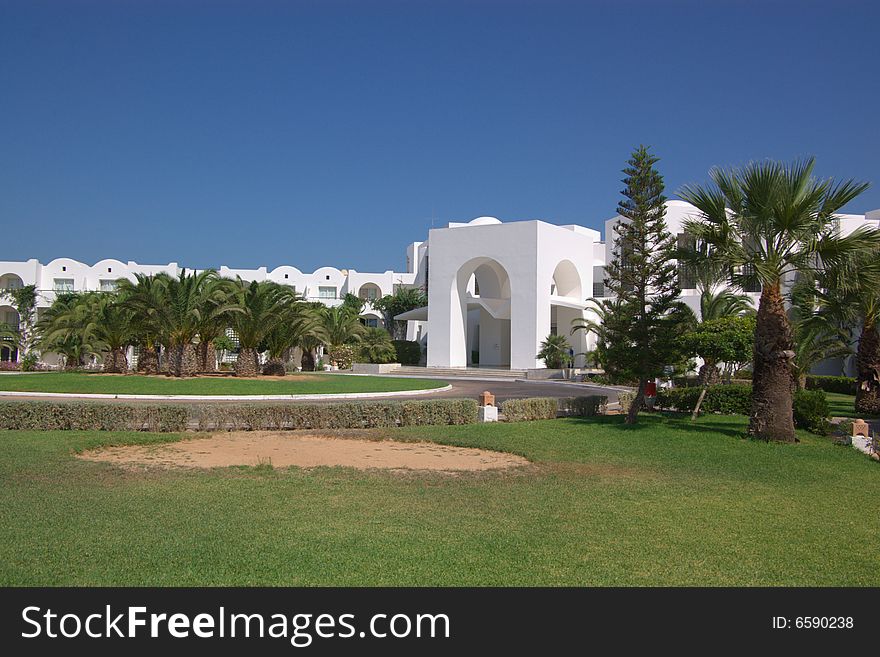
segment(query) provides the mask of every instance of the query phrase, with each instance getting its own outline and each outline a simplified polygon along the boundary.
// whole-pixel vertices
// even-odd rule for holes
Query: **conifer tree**
[[[676,342],[679,324],[685,314],[676,300],[680,293],[675,265],[676,241],[667,229],[665,221],[665,202],[663,178],[654,166],[659,161],[644,145],[635,150],[623,171],[625,188],[622,192],[623,198],[618,205],[619,220],[616,224],[612,260],[607,267],[605,284],[619,300],[617,308],[606,320],[606,357],[614,363],[617,370],[638,383],[638,389],[625,421],[628,425],[636,422],[638,412],[643,406],[647,383],[664,373],[664,366],[678,360],[679,348]]]

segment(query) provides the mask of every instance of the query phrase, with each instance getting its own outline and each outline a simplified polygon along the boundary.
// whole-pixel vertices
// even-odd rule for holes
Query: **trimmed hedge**
[[[567,415],[577,417],[589,417],[606,414],[608,396],[596,395],[558,399],[558,407],[559,411]]]
[[[797,390],[794,396],[793,409],[795,426],[820,435],[827,435],[830,430],[830,411],[824,390]]]
[[[421,361],[422,352],[420,343],[416,341],[398,340],[393,340],[392,343],[396,352],[396,361],[404,365],[419,365]]]
[[[504,415],[506,421],[513,422],[546,419],[556,419],[558,410],[558,403],[556,398],[540,398],[510,399],[501,403],[500,410]]]
[[[837,393],[849,395],[855,395],[857,390],[857,383],[855,378],[842,376],[808,375],[806,382],[806,388],[809,390],[822,390],[826,392]]]
[[[195,405],[191,407],[190,417],[200,430],[269,430],[292,429],[340,429],[430,425],[456,425],[474,423],[478,418],[478,403],[473,399],[441,399],[435,400],[330,403],[324,404],[275,404]]]
[[[740,414],[749,415],[751,411],[751,386],[743,385],[715,385],[709,387],[700,410],[707,413],[716,412],[723,414]],[[657,404],[660,408],[677,410],[681,412],[693,412],[701,391],[700,387],[686,387],[684,388],[658,389]]]
[[[165,405],[107,404],[84,402],[0,402],[0,429],[19,430],[78,430],[179,432],[191,427],[201,430],[225,430],[333,429],[462,424],[475,423],[478,418],[478,403],[471,399],[439,399],[431,400],[313,404],[237,404]]]
[[[111,404],[88,402],[75,402],[5,401],[0,403],[0,429],[19,430],[81,430],[174,432],[186,430],[188,422],[187,408],[183,406],[167,405]]]

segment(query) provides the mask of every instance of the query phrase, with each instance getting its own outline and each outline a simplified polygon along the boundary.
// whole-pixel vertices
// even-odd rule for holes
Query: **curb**
[[[187,401],[294,401],[368,399],[416,395],[422,395],[451,390],[453,386],[451,384],[443,387],[417,390],[364,393],[325,393],[290,395],[149,395],[94,393],[67,393],[16,391],[0,391],[0,397],[30,397],[72,399],[102,399],[172,401],[176,400]]]

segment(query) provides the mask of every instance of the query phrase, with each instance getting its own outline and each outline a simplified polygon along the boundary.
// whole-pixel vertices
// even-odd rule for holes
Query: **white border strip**
[[[293,401],[326,400],[367,399],[417,395],[422,395],[451,390],[453,386],[450,384],[442,387],[425,389],[364,393],[325,393],[290,395],[141,395],[131,394],[85,393],[35,392],[23,391],[0,391],[0,397],[27,397],[77,399],[95,399],[189,401]]]

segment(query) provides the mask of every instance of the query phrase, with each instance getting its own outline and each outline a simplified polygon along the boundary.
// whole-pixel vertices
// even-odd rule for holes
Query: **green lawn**
[[[832,393],[826,392],[826,396],[832,417],[861,418],[874,418],[880,416],[858,412],[854,411],[855,396],[836,393]]]
[[[765,444],[741,439],[746,418],[712,416],[699,421],[651,416],[632,429],[621,425],[621,418],[378,430],[371,435],[508,450],[529,457],[535,465],[505,473],[430,475],[329,468],[311,469],[230,468],[207,471],[133,471],[74,458],[73,451],[108,444],[174,440],[174,436],[132,434],[0,432],[0,585],[880,585],[880,516],[870,501],[880,499],[880,466],[856,451],[804,433],[798,445]]]
[[[296,374],[281,378],[269,377],[254,379],[238,379],[234,377],[209,377],[178,379],[162,376],[126,375],[115,375],[55,372],[0,376],[0,391],[133,394],[234,395],[345,393],[399,391],[427,389],[445,386],[445,382],[423,379],[365,376],[349,376],[329,374]]]

